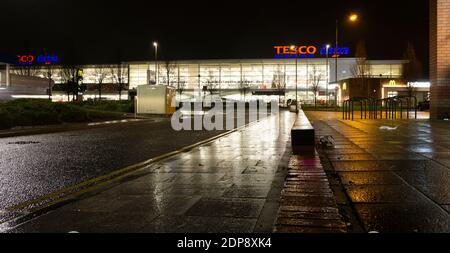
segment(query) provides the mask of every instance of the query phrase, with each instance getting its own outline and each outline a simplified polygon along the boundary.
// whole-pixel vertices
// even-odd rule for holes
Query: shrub
[[[85,108],[95,110],[102,111],[117,112],[130,113],[134,112],[134,108],[133,103],[134,102],[125,100],[126,101],[87,101],[77,105],[81,106]]]
[[[0,129],[8,129],[12,127],[13,127],[13,121],[11,115],[5,110],[0,110]]]
[[[37,113],[30,110],[23,110],[23,109],[13,115],[13,122],[15,126],[30,126],[35,125],[35,120],[36,116],[35,113]]]
[[[54,124],[61,123],[58,113],[54,110],[50,110],[46,111],[36,112],[36,119],[35,124],[38,125]]]
[[[84,122],[89,121],[88,112],[85,110],[81,108],[71,105],[66,105],[66,106],[60,113],[60,118],[62,122]]]
[[[121,118],[121,114],[110,112],[104,112],[91,110],[89,111],[88,112],[88,118],[91,120],[100,120],[115,119],[119,119]]]
[[[99,105],[84,103],[77,104],[71,103],[53,103],[47,100],[27,99],[20,99],[0,104],[0,129],[7,129],[16,126],[28,126],[39,125],[56,124],[64,122],[86,122],[96,120],[116,119],[121,118],[121,114],[112,112],[103,111],[98,109]],[[100,108],[116,111],[120,111],[122,106],[127,107],[128,103],[102,103]]]

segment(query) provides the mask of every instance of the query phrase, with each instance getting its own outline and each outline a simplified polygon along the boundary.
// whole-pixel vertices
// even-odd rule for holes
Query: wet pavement
[[[312,120],[316,131],[316,136],[332,135],[336,141],[335,149],[320,150],[322,154],[331,166],[332,173],[336,174],[346,196],[337,198],[340,205],[351,207],[355,214],[357,221],[364,231],[393,232],[450,232],[450,121],[411,120],[363,120],[348,121],[341,120],[341,114],[328,112],[306,112],[307,116]],[[387,126],[393,130],[381,130],[381,126]]]
[[[2,211],[7,208],[29,200],[91,179],[117,170],[181,148],[218,135],[226,131],[191,131],[187,133],[183,131],[176,131],[171,128],[170,118],[155,118],[141,122],[122,123],[88,129],[55,133],[4,138],[0,138],[0,218]]]
[[[288,169],[288,173],[280,199],[280,207],[275,225],[274,232],[281,233],[343,233],[347,232],[347,225],[341,216],[326,174],[316,151],[309,152],[298,152],[302,155],[292,155],[289,162]]]
[[[279,205],[278,201],[287,171],[286,167],[291,151],[289,147],[290,131],[296,115],[288,112],[281,112],[280,116],[272,116],[211,142],[148,166],[137,178],[124,182],[90,197],[70,203],[12,229],[8,232],[63,232],[76,231],[84,233],[89,232],[271,232]],[[132,151],[122,150],[128,154]]]

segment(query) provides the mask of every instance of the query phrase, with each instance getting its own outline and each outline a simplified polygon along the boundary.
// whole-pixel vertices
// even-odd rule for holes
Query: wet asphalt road
[[[169,118],[161,118],[143,122],[123,124],[118,124],[106,127],[57,133],[7,138],[0,138],[0,210],[52,192],[108,173],[178,149],[225,132],[226,131],[176,131],[172,130]]]
[[[70,231],[76,231],[80,233],[130,233],[135,232],[158,233],[268,233],[272,232],[274,220],[278,212],[280,192],[285,181],[286,173],[285,169],[291,150],[289,146],[290,132],[295,119],[295,114],[285,111],[278,116],[268,118],[206,144],[157,162],[145,169],[140,175],[107,188],[100,192],[54,208],[50,211],[31,220],[21,221],[17,224],[13,222],[0,227],[0,232],[17,233],[66,233]]]

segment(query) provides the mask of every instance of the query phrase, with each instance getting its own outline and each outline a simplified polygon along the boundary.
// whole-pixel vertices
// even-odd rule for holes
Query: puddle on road
[[[18,141],[16,142],[9,142],[6,144],[11,145],[25,145],[34,144],[38,144],[41,142],[31,141]]]

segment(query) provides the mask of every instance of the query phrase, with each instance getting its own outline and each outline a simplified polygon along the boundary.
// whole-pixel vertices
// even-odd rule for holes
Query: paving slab
[[[250,219],[226,217],[217,217],[185,216],[159,216],[140,229],[140,232],[149,233],[249,233],[253,232],[257,219]]]
[[[403,184],[403,182],[397,175],[392,172],[388,171],[378,171],[376,172],[343,172],[339,173],[341,180],[342,184],[347,186],[358,185],[396,185]]]
[[[331,189],[329,182],[320,159],[316,154],[305,156],[301,153],[291,156],[289,163],[289,169],[285,184],[280,199],[280,207],[274,229],[275,233],[346,233],[347,227],[338,211],[336,200]]]
[[[346,186],[347,193],[354,204],[355,203],[413,203],[422,201],[423,196],[416,190],[411,187],[404,184],[397,185],[361,185],[353,186],[355,185]]]
[[[214,217],[224,217],[247,218],[258,218],[264,204],[264,199],[227,198],[214,199],[202,198],[193,206],[187,211],[186,215],[191,216]]]
[[[338,184],[334,186],[337,190],[342,189],[346,196],[344,200],[339,202],[342,206],[341,211],[347,210],[355,225],[361,226],[364,231],[421,233],[436,232],[450,233],[450,214],[449,210],[450,178],[450,122],[441,121],[419,120],[342,120],[339,113],[319,112],[308,112],[307,116],[314,121],[317,135],[331,135],[340,138],[345,137],[350,143],[340,144],[349,146],[349,153],[345,154],[342,150],[319,150],[320,155],[330,162],[329,173],[336,175]],[[382,131],[380,126],[399,126],[396,131]],[[368,153],[355,154],[353,144]]]
[[[424,202],[422,203],[406,203],[374,204],[355,204],[355,207],[364,223],[366,231],[373,231],[394,233],[398,232],[409,233],[419,232],[424,233],[440,233],[450,231],[450,223],[449,214],[437,206]]]

